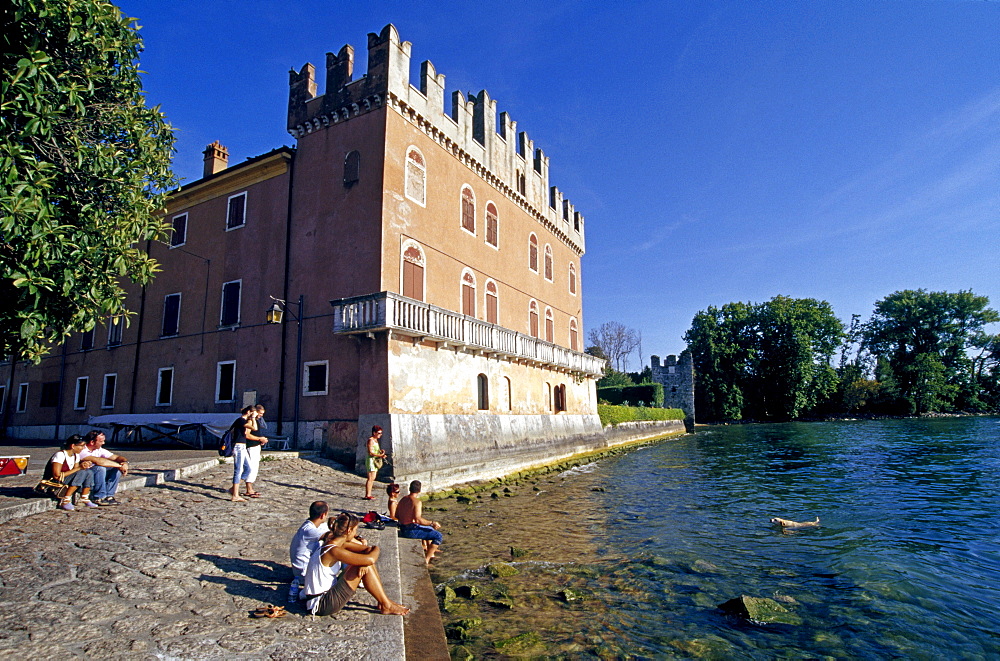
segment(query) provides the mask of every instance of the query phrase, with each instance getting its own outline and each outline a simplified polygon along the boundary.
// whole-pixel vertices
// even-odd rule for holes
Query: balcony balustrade
[[[503,327],[447,310],[391,292],[384,292],[330,301],[334,311],[334,332],[338,334],[371,334],[384,331],[397,335],[413,338],[417,341],[430,340],[442,347],[452,346],[488,355],[541,365],[576,375],[597,378],[602,375],[605,363],[603,359],[553,344]]]

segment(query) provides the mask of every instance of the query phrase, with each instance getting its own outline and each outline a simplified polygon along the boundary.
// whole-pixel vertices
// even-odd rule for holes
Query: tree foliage
[[[838,383],[835,371],[830,363],[844,336],[843,326],[827,302],[779,296],[763,304],[733,303],[697,313],[685,338],[691,350],[697,376],[695,392],[697,413],[701,419],[791,419],[813,409],[835,391]]]
[[[637,349],[640,343],[640,336],[637,331],[615,321],[602,323],[599,327],[591,329],[588,335],[588,340],[592,346],[598,347],[609,362],[609,366],[620,372],[625,372],[627,357]]]
[[[0,285],[0,350],[5,355],[36,360],[70,332],[91,329],[99,319],[125,314],[122,277],[144,284],[156,270],[155,263],[134,244],[141,240],[160,237],[164,227],[158,215],[165,203],[165,191],[177,184],[169,168],[173,145],[172,131],[159,109],[146,106],[137,65],[141,44],[133,19],[124,17],[116,6],[100,0],[15,0],[4,10],[2,108],[0,123],[0,230],[0,262],[4,271]]]

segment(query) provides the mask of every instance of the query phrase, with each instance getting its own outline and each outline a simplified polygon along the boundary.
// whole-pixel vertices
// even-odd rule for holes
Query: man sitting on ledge
[[[103,448],[106,438],[103,432],[96,430],[92,430],[85,435],[84,439],[86,446],[80,454],[80,460],[86,459],[94,464],[89,470],[94,474],[94,485],[90,495],[92,501],[101,506],[114,506],[119,504],[114,496],[116,492],[120,478],[128,474],[129,463],[126,458]]]
[[[443,535],[440,531],[440,523],[422,517],[422,502],[419,497],[422,487],[421,481],[415,480],[409,484],[409,495],[399,500],[396,510],[396,516],[400,526],[399,536],[403,538],[426,540],[425,562],[429,565],[443,541]]]

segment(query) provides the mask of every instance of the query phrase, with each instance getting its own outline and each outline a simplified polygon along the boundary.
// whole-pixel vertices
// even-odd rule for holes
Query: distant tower
[[[685,426],[688,432],[694,432],[695,416],[694,379],[693,363],[689,349],[681,353],[679,358],[674,355],[668,355],[662,367],[659,356],[651,356],[652,381],[662,384],[664,391],[663,408],[678,408],[683,410],[685,414]]]

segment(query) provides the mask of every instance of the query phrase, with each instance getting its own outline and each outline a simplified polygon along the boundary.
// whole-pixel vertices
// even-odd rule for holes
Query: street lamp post
[[[290,304],[295,305],[297,314],[287,310],[289,303],[284,300],[271,297],[275,301],[271,308],[267,311],[265,317],[267,323],[276,324],[283,324],[285,311],[296,321],[297,327],[295,374],[294,411],[294,416],[292,440],[292,447],[298,450],[298,429],[300,414],[301,366],[302,324],[304,301],[304,295],[300,295],[297,303]]]

